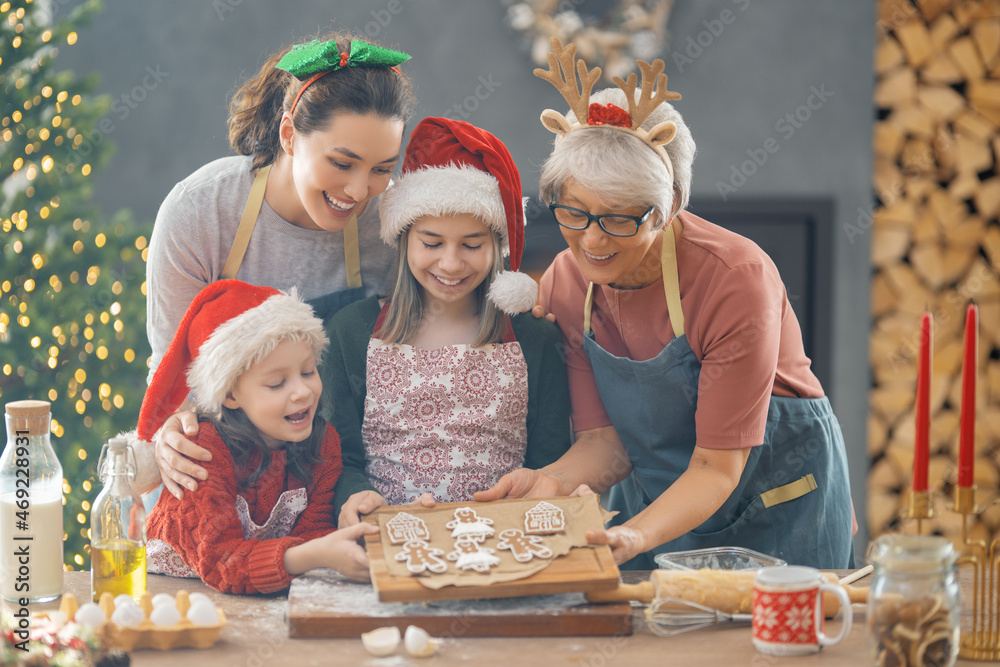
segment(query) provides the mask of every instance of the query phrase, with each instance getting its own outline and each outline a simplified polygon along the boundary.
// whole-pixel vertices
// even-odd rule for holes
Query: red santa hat
[[[311,308],[293,293],[289,295],[270,287],[254,286],[238,280],[222,280],[211,284],[199,292],[188,308],[146,391],[140,411],[137,433],[141,440],[150,440],[166,419],[177,410],[190,393],[200,412],[210,415],[219,414],[224,400],[240,376],[253,365],[271,353],[278,344],[286,340],[305,341],[319,358],[328,343],[321,320],[316,317]]]
[[[529,310],[537,301],[537,285],[531,277],[519,272],[524,236],[524,212],[519,173],[509,152],[503,143],[490,133],[466,122],[442,118],[426,118],[415,127],[406,150],[400,178],[382,195],[380,210],[382,239],[391,245],[417,219],[424,216],[441,216],[465,213],[474,215],[500,235],[504,254],[510,256],[510,271],[501,271],[490,286],[489,297],[498,308],[511,315]]]

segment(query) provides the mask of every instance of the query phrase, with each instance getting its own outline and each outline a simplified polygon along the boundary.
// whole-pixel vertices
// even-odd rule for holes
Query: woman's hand
[[[474,493],[474,500],[478,502],[485,502],[505,498],[518,498],[549,497],[566,495],[559,479],[540,470],[524,468],[520,468],[504,475],[494,486],[488,489]]]
[[[649,550],[646,544],[646,537],[636,529],[623,525],[613,527],[607,530],[599,529],[586,530],[585,537],[588,543],[598,545],[606,545],[611,547],[612,555],[616,564],[620,565],[634,557]]]
[[[174,414],[169,417],[154,439],[156,462],[166,489],[178,499],[183,497],[183,487],[193,492],[198,488],[198,480],[206,480],[209,476],[206,470],[191,460],[210,461],[212,456],[210,451],[197,445],[185,436],[195,436],[198,432],[197,416],[194,412],[182,411]]]
[[[342,505],[340,514],[338,520],[338,525],[340,529],[345,529],[360,523],[360,515],[370,513],[379,507],[387,505],[386,499],[376,492],[371,490],[366,490],[351,495],[346,502]]]

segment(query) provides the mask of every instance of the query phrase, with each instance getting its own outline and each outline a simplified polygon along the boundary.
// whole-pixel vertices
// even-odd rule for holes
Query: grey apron
[[[356,215],[352,215],[344,231],[345,263],[348,288],[315,297],[306,301],[313,309],[317,317],[326,322],[343,307],[366,297],[361,278],[360,256]],[[232,247],[228,256],[221,275],[223,279],[235,278],[241,264],[251,236],[262,206],[267,180],[271,165],[260,169],[253,182]]]
[[[737,487],[719,509],[699,527],[623,564],[622,569],[655,569],[654,554],[722,546],[739,546],[779,557],[791,563],[829,569],[853,567],[852,513],[845,447],[841,431],[828,400],[771,396],[763,443],[753,447]],[[653,360],[641,361],[616,357],[599,346],[590,327],[593,283],[588,291],[585,306],[584,349],[592,367],[601,399],[634,467],[630,475],[608,492],[608,507],[621,513],[611,522],[617,525],[637,515],[656,499],[686,470],[696,443],[695,417],[700,365],[684,333],[673,231],[669,225],[663,232],[662,268],[665,294],[675,337]]]

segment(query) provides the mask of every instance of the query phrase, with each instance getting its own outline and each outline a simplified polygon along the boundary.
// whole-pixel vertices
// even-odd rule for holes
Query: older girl
[[[473,493],[490,487],[503,475],[522,466],[539,467],[556,460],[569,446],[568,393],[557,329],[549,322],[523,313],[535,303],[537,286],[530,277],[517,272],[522,251],[523,215],[519,174],[505,146],[490,134],[461,121],[430,117],[416,126],[408,145],[401,178],[382,198],[382,238],[396,247],[397,261],[394,285],[388,299],[370,298],[343,309],[327,325],[332,347],[321,371],[331,394],[332,422],[341,436],[346,467],[337,491],[341,527],[357,522],[357,515],[385,503],[408,503],[420,498],[444,501],[471,500]],[[512,271],[503,271],[503,254],[509,252]]]

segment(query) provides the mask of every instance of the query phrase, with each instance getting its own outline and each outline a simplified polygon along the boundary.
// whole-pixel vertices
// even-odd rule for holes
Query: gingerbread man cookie
[[[387,533],[392,544],[397,544],[413,540],[430,540],[430,533],[426,524],[423,520],[406,512],[400,512],[391,519],[386,524]]]
[[[456,538],[467,536],[479,542],[483,542],[488,537],[493,535],[494,531],[492,527],[493,520],[485,517],[479,517],[476,511],[469,507],[455,509],[454,519],[445,524],[447,528],[453,529],[451,535]]]
[[[461,570],[472,569],[482,573],[486,572],[492,567],[500,563],[499,557],[493,555],[496,550],[480,546],[474,537],[467,535],[460,537],[456,540],[454,550],[447,555],[446,559],[456,561],[456,568]]]
[[[401,551],[394,556],[395,560],[406,561],[406,566],[409,571],[415,574],[419,574],[427,570],[434,573],[442,573],[446,571],[448,565],[439,557],[444,554],[443,550],[431,547],[424,540],[410,540],[405,543]]]
[[[550,558],[553,554],[550,548],[544,545],[540,536],[534,535],[525,535],[520,529],[508,529],[500,532],[499,536],[500,540],[496,546],[500,549],[509,549],[515,560],[522,563],[530,561],[533,557],[544,558]]]
[[[548,502],[542,501],[526,512],[524,517],[525,533],[532,534],[545,534],[565,532],[565,517],[562,509]]]

